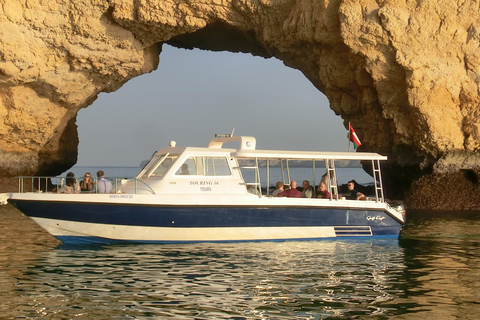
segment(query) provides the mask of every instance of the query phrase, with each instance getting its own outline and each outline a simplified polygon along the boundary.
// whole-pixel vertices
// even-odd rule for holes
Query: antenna
[[[215,137],[218,138],[226,138],[233,137],[233,136],[235,129],[234,127],[231,134],[215,134]]]

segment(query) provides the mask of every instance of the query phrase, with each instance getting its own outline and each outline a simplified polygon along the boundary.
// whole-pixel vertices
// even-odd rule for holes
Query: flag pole
[[[349,121],[348,132],[347,136],[348,138],[348,152],[350,152],[350,142],[351,138],[350,136],[351,134],[350,123]]]

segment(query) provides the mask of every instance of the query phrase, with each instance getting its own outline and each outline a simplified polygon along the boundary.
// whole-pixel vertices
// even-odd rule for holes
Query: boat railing
[[[18,179],[18,192],[20,193],[35,192],[39,192],[52,191],[54,187],[52,186],[61,185],[63,181],[66,177],[37,176],[20,176],[13,179]]]
[[[18,192],[21,193],[44,192],[61,193],[61,189],[65,182],[67,177],[65,176],[19,176],[12,179],[18,179]],[[145,182],[136,178],[114,177],[107,177],[106,179],[112,181],[112,193],[117,193],[125,182],[134,180],[134,194],[138,193],[139,185],[145,186],[152,194],[155,194],[154,190]],[[95,186],[93,191],[83,191],[80,193],[98,193]],[[93,178],[92,181],[96,187],[97,179]],[[75,182],[79,183],[77,178]]]

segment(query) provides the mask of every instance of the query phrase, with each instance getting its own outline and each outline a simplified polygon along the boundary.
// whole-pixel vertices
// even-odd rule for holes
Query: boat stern
[[[405,223],[405,219],[406,213],[405,207],[403,201],[399,200],[386,200],[386,201],[391,209],[392,209],[403,219],[401,219],[403,223]]]

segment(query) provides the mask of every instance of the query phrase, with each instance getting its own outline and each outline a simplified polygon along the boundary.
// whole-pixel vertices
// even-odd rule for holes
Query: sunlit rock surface
[[[0,122],[0,175],[5,177],[21,174],[52,174],[62,172],[76,162],[78,140],[75,122],[76,113],[91,104],[100,92],[114,92],[128,80],[157,68],[162,42],[185,48],[197,48],[219,51],[246,52],[265,57],[276,57],[289,66],[301,70],[310,81],[329,98],[331,108],[354,126],[363,143],[361,151],[377,151],[390,157],[384,173],[388,197],[397,198],[405,196],[410,208],[479,209],[480,137],[479,77],[480,73],[480,15],[478,1],[406,1],[236,0],[111,0],[63,0],[51,1],[29,0],[0,0]],[[435,197],[451,200],[438,202]]]

